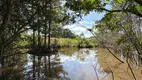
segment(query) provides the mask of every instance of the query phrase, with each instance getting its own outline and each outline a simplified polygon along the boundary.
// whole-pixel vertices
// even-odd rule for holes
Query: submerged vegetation
[[[15,66],[17,61],[26,62],[27,60],[27,56],[25,56],[27,53],[34,54],[38,54],[39,55],[36,60],[34,55],[33,56],[33,66],[37,66],[35,65],[37,60],[40,65],[41,57],[43,54],[47,56],[50,64],[50,57],[53,53],[57,53],[59,48],[63,48],[66,47],[71,48],[75,47],[82,48],[90,48],[94,47],[101,48],[106,48],[113,57],[117,60],[122,63],[126,63],[134,80],[137,80],[137,76],[133,70],[132,66],[130,64],[134,64],[140,66],[142,65],[142,0],[0,0],[0,8],[1,6],[0,13],[0,79],[3,79],[7,74],[12,77],[15,74],[11,75],[9,72],[13,70],[23,70],[25,63],[19,67]],[[84,28],[90,32],[93,36],[89,38],[85,38],[83,34],[77,35],[67,28],[63,27],[67,25],[78,24],[78,21],[82,20],[84,16],[92,12],[96,12],[106,14],[100,20],[94,21],[96,23],[90,28],[86,27],[88,26],[80,25],[83,29]],[[113,74],[113,69],[109,68],[110,69],[104,72],[112,72],[112,79],[115,79],[115,76]],[[116,53],[120,54],[127,59],[122,60]],[[33,67],[33,78],[37,78],[35,74],[35,68]],[[18,80],[24,78],[23,74],[17,78]],[[59,73],[62,67],[60,64]],[[46,66],[46,56],[45,58],[45,68]],[[54,77],[59,77],[59,75],[54,75]],[[82,55],[83,54],[88,52],[83,51]],[[38,76],[40,75],[38,70]],[[46,74],[49,76],[51,74]],[[40,66],[37,67],[40,68]],[[74,26],[77,27],[79,26]]]

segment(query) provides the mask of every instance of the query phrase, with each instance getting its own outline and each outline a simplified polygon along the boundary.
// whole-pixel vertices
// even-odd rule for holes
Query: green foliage
[[[123,0],[115,0],[115,3],[117,4],[121,4],[125,1]]]
[[[94,39],[85,39],[85,42],[82,38],[78,37],[75,37],[77,38],[56,38],[57,42],[57,45],[61,47],[78,47],[80,44],[80,47],[95,47],[96,45],[92,40]],[[54,43],[55,38],[51,38],[51,44],[55,44]],[[83,41],[83,42],[82,43],[82,41]]]
[[[140,5],[138,5],[137,7],[136,5],[136,9],[141,13],[142,13],[142,6]]]
[[[69,0],[67,1],[65,6],[71,9],[72,10],[73,10],[80,13],[87,14],[91,11],[95,10],[93,9],[102,5],[100,0],[76,0],[78,1],[74,0]],[[101,12],[103,11],[101,10],[97,10]]]
[[[68,38],[62,38],[58,40],[60,42],[58,44],[62,47],[73,47],[77,46],[78,42],[77,40]]]
[[[110,47],[114,47],[114,50],[116,46],[122,49],[125,53],[129,53],[129,51],[137,51],[139,55],[140,53],[141,55],[141,38],[142,40],[141,34],[141,30],[140,25],[137,24],[141,24],[140,17],[141,19],[141,6],[139,4],[129,3],[129,1],[125,1],[127,2],[126,4],[124,0],[115,0],[117,3],[116,2],[113,9],[117,10],[117,8],[119,9],[124,7],[121,6],[125,6],[126,10],[130,11],[130,13],[126,13],[128,12],[124,10],[124,11],[117,13],[109,12],[99,21],[97,21],[96,26],[93,27],[98,29],[98,34],[96,34],[96,37],[107,46]],[[134,14],[136,13],[136,15],[132,15]],[[109,45],[107,44],[111,44],[111,46]],[[128,5],[127,8],[126,5],[127,5]],[[111,36],[111,37],[108,36],[112,35]],[[108,34],[109,33],[111,34]]]
[[[120,45],[124,43],[125,43],[125,36],[124,35],[120,37],[116,42],[119,46]]]

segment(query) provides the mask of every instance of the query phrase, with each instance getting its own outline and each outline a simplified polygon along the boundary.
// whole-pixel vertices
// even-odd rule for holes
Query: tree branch
[[[109,12],[123,12],[123,10],[109,10],[105,8],[96,8],[102,10]]]
[[[113,56],[119,61],[122,63],[125,63],[117,57],[110,49],[106,46],[96,37],[94,33],[84,26],[78,23],[78,24],[86,29],[91,33],[92,33],[93,37],[102,45],[104,46],[102,47],[105,47],[112,55]]]
[[[135,2],[142,6],[142,0],[134,0]]]
[[[109,10],[105,8],[95,8],[98,9],[103,10],[109,12],[128,12],[136,15],[140,17],[142,17],[142,13],[140,13],[137,11],[132,11],[127,9],[117,10]]]
[[[5,47],[11,44],[20,34],[21,33],[29,29],[27,28],[23,30],[22,29],[29,24],[30,24],[34,17],[38,12],[37,10],[30,18],[27,23],[23,24],[18,30],[15,34],[14,34],[8,39],[7,39],[5,44],[4,45]],[[41,8],[39,11],[41,11],[45,8],[46,8],[47,5],[50,0],[48,1],[47,1],[45,5],[42,7]]]
[[[25,29],[20,31],[19,31],[12,35],[9,39],[5,40],[4,47],[8,46],[9,45],[15,40],[16,40],[16,39],[20,34],[21,33],[22,33],[30,29],[28,28]]]

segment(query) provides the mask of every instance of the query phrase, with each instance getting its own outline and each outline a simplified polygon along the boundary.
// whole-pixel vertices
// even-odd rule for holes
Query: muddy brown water
[[[82,48],[84,49],[70,48],[61,48],[56,54],[44,56],[37,56],[28,54],[18,55],[14,56],[16,57],[11,57],[5,60],[7,63],[5,64],[5,68],[0,70],[2,71],[0,73],[1,75],[0,80],[113,80],[114,77],[114,80],[134,80],[134,78],[129,68],[127,63],[121,63],[116,59],[105,49],[94,48],[92,49]],[[142,80],[142,67],[134,64],[130,61],[129,62],[131,67],[135,75],[137,80]],[[117,55],[121,60],[125,61],[126,59],[120,55],[118,53]]]

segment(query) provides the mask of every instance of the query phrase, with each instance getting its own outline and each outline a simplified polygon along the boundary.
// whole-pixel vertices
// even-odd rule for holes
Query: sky
[[[91,12],[87,15],[82,17],[84,18],[82,20],[77,22],[77,23],[69,25],[64,26],[64,28],[68,28],[69,29],[74,33],[78,35],[80,35],[82,33],[85,35],[83,36],[87,38],[92,36],[92,34],[84,28],[80,26],[83,25],[84,27],[92,29],[92,26],[95,25],[95,21],[99,20],[103,18],[105,14],[105,12],[99,13],[98,13],[94,11]],[[112,8],[108,5],[108,6],[105,7],[108,9]],[[79,24],[77,24],[78,22]],[[80,23],[81,25],[79,25]]]

